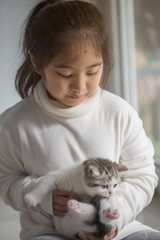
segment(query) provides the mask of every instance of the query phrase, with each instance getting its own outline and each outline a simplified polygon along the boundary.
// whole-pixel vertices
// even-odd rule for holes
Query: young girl
[[[35,7],[29,16],[24,35],[24,61],[16,76],[16,87],[23,100],[2,114],[0,120],[0,194],[4,201],[20,213],[21,231],[20,236],[21,240],[42,240],[65,239],[63,236],[57,235],[52,224],[53,214],[57,216],[64,216],[67,211],[66,203],[72,196],[76,199],[82,198],[74,193],[56,189],[49,193],[40,205],[38,212],[28,208],[24,200],[25,194],[31,189],[35,179],[46,174],[50,171],[63,170],[67,165],[85,161],[87,159],[99,157],[106,158],[116,162],[124,163],[130,169],[126,172],[125,181],[120,184],[120,192],[114,195],[112,201],[121,209],[120,220],[120,225],[113,226],[110,233],[102,239],[113,239],[117,240],[122,239],[128,240],[135,239],[160,239],[160,233],[135,221],[136,217],[151,200],[157,183],[153,158],[154,151],[151,142],[146,136],[142,127],[142,123],[137,114],[124,100],[98,87],[101,79],[106,79],[112,65],[112,58],[110,51],[109,38],[105,31],[103,19],[96,7],[88,3],[80,1],[48,0],[40,3]],[[98,240],[94,235],[87,233],[85,239]]]

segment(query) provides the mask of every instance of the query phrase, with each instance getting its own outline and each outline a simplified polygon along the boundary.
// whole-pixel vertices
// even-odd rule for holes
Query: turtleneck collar
[[[42,80],[40,80],[34,89],[33,96],[37,104],[44,109],[49,112],[57,116],[65,118],[76,118],[84,115],[97,106],[98,103],[100,98],[102,89],[99,86],[93,94],[78,105],[73,107],[68,107],[61,103],[48,97],[47,91],[44,85]]]

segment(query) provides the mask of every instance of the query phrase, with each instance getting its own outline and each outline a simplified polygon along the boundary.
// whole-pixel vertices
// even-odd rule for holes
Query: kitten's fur
[[[103,211],[100,206],[101,204],[101,198],[107,198],[114,193],[117,185],[121,182],[122,172],[128,170],[124,165],[111,162],[111,161],[99,158],[87,160],[83,163],[79,163],[68,167],[64,170],[51,172],[46,175],[35,180],[32,188],[25,197],[25,200],[28,206],[34,208],[39,204],[49,191],[50,192],[56,189],[61,189],[74,192],[78,194],[83,197],[85,203],[79,202],[73,199],[68,202],[68,212],[64,217],[60,217],[54,216],[54,224],[57,232],[66,237],[74,238],[78,235],[79,237],[83,238],[85,232],[90,232],[100,237],[104,236],[106,234],[111,230],[112,224],[108,224],[109,220],[115,219],[119,217],[118,210],[111,207],[105,209],[103,205]],[[104,219],[106,220],[104,224]],[[103,221],[101,222],[102,217]]]

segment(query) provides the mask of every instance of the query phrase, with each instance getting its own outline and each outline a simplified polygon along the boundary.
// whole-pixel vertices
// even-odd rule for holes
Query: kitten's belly
[[[54,224],[57,232],[62,235],[69,238],[75,238],[75,235],[78,233],[81,237],[85,237],[84,233],[87,232],[95,233],[97,227],[94,225],[87,225],[84,220],[80,217],[75,216],[67,214],[62,218],[63,217],[54,217]]]

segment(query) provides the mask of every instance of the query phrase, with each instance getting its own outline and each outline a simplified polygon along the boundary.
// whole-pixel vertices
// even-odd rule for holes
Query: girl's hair
[[[82,42],[86,41],[94,46],[96,51],[101,53],[104,61],[104,75],[108,75],[112,66],[112,59],[110,39],[105,30],[105,26],[103,17],[95,6],[87,2],[75,0],[47,0],[40,3],[34,7],[27,20],[23,41],[23,47],[24,61],[18,70],[16,75],[15,82],[16,88],[22,98],[27,97],[33,90],[38,81],[41,79],[41,75],[37,74],[31,62],[29,52],[31,52],[37,61],[38,66],[41,70],[45,66],[59,53],[67,46],[72,45],[72,43]]]

